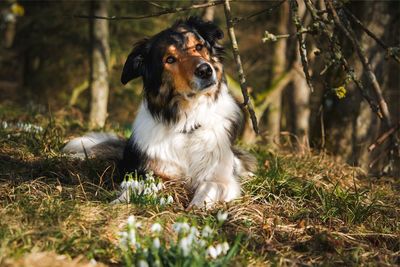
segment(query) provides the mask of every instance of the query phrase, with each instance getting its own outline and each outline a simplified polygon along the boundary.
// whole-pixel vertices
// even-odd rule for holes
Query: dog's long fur
[[[215,24],[192,17],[184,21],[178,21],[171,27],[150,38],[139,42],[127,59],[121,78],[123,85],[136,77],[143,77],[144,97],[133,125],[133,132],[129,140],[125,141],[113,135],[101,133],[94,133],[72,140],[65,146],[64,151],[79,156],[99,157],[117,160],[122,172],[137,171],[141,173],[152,171],[158,176],[165,180],[182,179],[194,193],[190,206],[209,206],[218,201],[230,201],[240,196],[239,177],[251,172],[255,161],[249,154],[232,147],[234,142],[243,124],[243,116],[241,108],[228,91],[221,61],[223,48],[216,42],[223,37],[223,33]]]

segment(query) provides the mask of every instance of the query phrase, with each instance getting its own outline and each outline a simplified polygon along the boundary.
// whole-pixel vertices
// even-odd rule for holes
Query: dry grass
[[[400,218],[399,179],[389,178],[368,178],[355,168],[335,162],[326,155],[296,155],[288,153],[276,153],[263,148],[255,148],[254,152],[259,158],[260,166],[256,177],[243,181],[244,195],[241,199],[229,204],[222,204],[210,211],[184,211],[190,197],[182,189],[182,185],[168,184],[168,189],[177,201],[174,206],[162,209],[156,206],[110,205],[110,201],[116,196],[117,178],[114,164],[90,160],[81,162],[63,157],[59,152],[64,140],[72,133],[76,134],[85,130],[81,123],[60,113],[55,115],[54,119],[34,113],[30,116],[22,116],[20,112],[1,107],[0,119],[10,122],[22,119],[42,126],[45,131],[38,133],[28,133],[14,128],[0,129],[0,265],[11,266],[34,266],[38,262],[54,262],[54,266],[89,266],[89,260],[93,259],[106,265],[121,265],[121,256],[117,246],[117,232],[121,230],[129,215],[133,214],[147,225],[159,220],[171,226],[177,218],[184,216],[196,221],[200,224],[213,219],[218,210],[223,209],[229,212],[228,220],[219,231],[226,234],[231,242],[241,234],[240,254],[233,261],[237,266],[296,265],[400,265]]]

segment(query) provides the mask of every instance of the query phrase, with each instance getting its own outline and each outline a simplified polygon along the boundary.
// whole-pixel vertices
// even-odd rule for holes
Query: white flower
[[[168,204],[172,204],[174,201],[172,196],[168,196],[166,203]]]
[[[217,251],[217,255],[220,255],[222,252],[223,251],[222,246],[221,244],[217,244],[215,247],[216,251]]]
[[[228,243],[225,241],[226,242],[222,243],[222,250],[223,254],[225,254],[229,251],[229,247],[230,248]]]
[[[190,225],[189,227],[188,223],[184,222],[185,223],[175,223],[173,226],[174,231],[178,233],[187,232],[190,230]]]
[[[130,227],[134,227],[135,225],[135,217],[132,215],[131,214],[128,218],[127,223],[128,221],[128,226]]]
[[[196,242],[202,247],[206,246],[207,243],[206,242],[204,239],[200,239]]]
[[[126,184],[127,186],[127,182],[125,181],[124,180],[121,184],[121,189],[126,189],[127,188]]]
[[[153,174],[154,176],[153,172],[148,172],[150,173],[146,173],[145,177],[146,175],[146,180],[151,181],[149,182],[154,182],[155,180]]]
[[[157,233],[161,232],[162,228],[162,226],[158,223],[154,223],[151,227],[151,232],[156,233]]]
[[[199,232],[196,227],[192,226],[190,228],[190,235],[197,236],[199,235]]]
[[[120,246],[123,248],[127,248],[127,244],[128,234],[127,232],[119,232],[118,234],[120,238],[119,243],[120,241]]]
[[[161,245],[160,242],[159,238],[157,237],[153,239],[153,248],[158,249],[159,249]]]
[[[162,190],[164,187],[163,183],[162,182],[158,182],[157,187],[158,190]]]
[[[150,188],[148,187],[146,187],[143,193],[145,195],[150,195],[152,192]]]
[[[212,247],[214,246],[209,246],[207,250],[207,253],[211,258],[216,259],[218,255],[216,248]]]
[[[154,193],[157,193],[159,191],[155,183],[153,183],[152,182],[151,187]]]
[[[217,218],[218,222],[222,223],[223,222],[227,219],[228,215],[228,212],[223,212],[219,211],[217,215]]]
[[[166,204],[166,199],[163,197],[161,197],[160,200],[160,205],[163,206]]]
[[[135,246],[136,244],[136,234],[134,229],[131,229],[129,232],[129,238],[130,244]]]
[[[202,232],[202,236],[205,237],[209,237],[213,234],[213,230],[207,225],[203,228]]]
[[[188,238],[189,237],[185,237],[180,240],[179,245],[182,251],[184,256],[188,256],[191,249],[192,239]]]
[[[149,267],[148,263],[146,263],[148,262],[142,259],[138,262],[138,265],[136,266],[141,267]]]

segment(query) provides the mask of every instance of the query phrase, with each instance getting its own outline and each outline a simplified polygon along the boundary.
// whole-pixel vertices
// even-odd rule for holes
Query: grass
[[[253,153],[258,157],[259,167],[255,177],[243,181],[244,197],[231,203],[219,205],[211,211],[184,211],[190,197],[179,184],[166,183],[165,194],[173,196],[175,202],[169,206],[129,204],[109,205],[118,196],[115,167],[112,163],[93,160],[79,161],[63,156],[60,152],[66,138],[86,132],[85,125],[73,111],[59,112],[50,116],[30,109],[30,115],[10,106],[0,105],[0,123],[7,122],[7,127],[0,127],[0,266],[55,266],[87,266],[90,260],[115,267],[124,263],[124,255],[121,251],[119,233],[125,229],[127,219],[131,214],[145,226],[140,232],[144,237],[151,236],[150,226],[156,222],[162,222],[164,229],[162,237],[169,241],[174,235],[172,228],[173,224],[183,219],[194,223],[200,228],[208,224],[215,225],[217,212],[221,210],[228,212],[228,219],[216,229],[217,235],[223,237],[235,251],[223,265],[237,266],[334,265],[378,265],[387,266],[400,264],[400,186],[399,179],[387,177],[375,178],[365,176],[359,169],[337,162],[323,154],[311,154],[301,155],[258,147],[253,148]],[[26,125],[17,122],[29,123],[41,127],[33,131]],[[124,133],[124,129],[114,128],[118,133]]]

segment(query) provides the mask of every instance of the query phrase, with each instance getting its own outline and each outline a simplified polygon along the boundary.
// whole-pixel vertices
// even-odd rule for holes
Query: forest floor
[[[184,210],[189,198],[179,185],[167,185],[167,190],[174,198],[174,204],[163,208],[157,205],[109,204],[118,194],[118,185],[114,183],[115,167],[112,163],[102,162],[91,159],[80,161],[61,154],[60,150],[68,138],[84,133],[85,127],[72,110],[49,115],[44,115],[34,110],[20,110],[2,105],[0,112],[0,266],[83,266],[122,265],[124,261],[120,247],[118,234],[125,227],[128,216],[133,215],[146,226],[160,220],[168,229],[179,218],[187,218],[201,225],[215,217],[218,211],[228,212],[228,219],[216,230],[219,235],[224,235],[231,246],[240,237],[236,251],[225,265],[231,266],[310,265],[347,266],[360,265],[387,266],[400,264],[400,179],[387,177],[375,178],[366,176],[359,169],[333,161],[328,155],[310,153],[302,155],[286,152],[276,152],[263,147],[254,147],[250,149],[259,159],[259,166],[256,176],[243,181],[243,197],[231,203],[219,205],[211,210]],[[149,227],[143,227],[142,234],[149,233]],[[123,134],[124,130],[113,128],[117,132]]]

